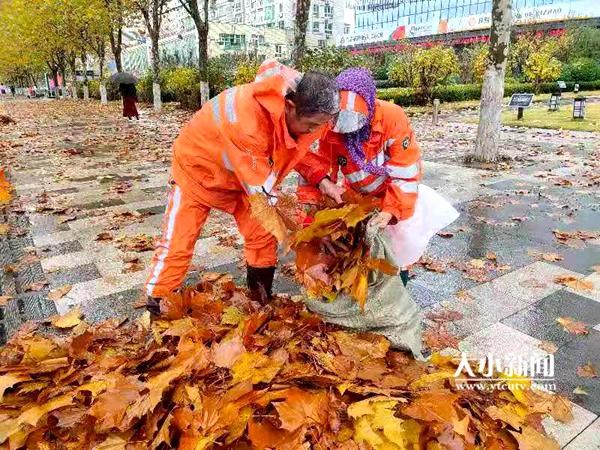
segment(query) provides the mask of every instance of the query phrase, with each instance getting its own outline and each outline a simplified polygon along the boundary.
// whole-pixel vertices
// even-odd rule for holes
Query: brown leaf
[[[266,196],[258,193],[249,196],[252,216],[259,221],[261,225],[281,243],[285,241],[288,235],[288,232],[284,221],[280,215],[276,207],[270,205]]]
[[[48,299],[55,301],[59,300],[60,299],[66,295],[72,288],[73,287],[69,284],[68,284],[61,287],[51,290],[48,294]]]
[[[467,303],[472,303],[474,299],[473,298],[466,290],[460,290],[455,293],[455,296],[461,301]]]
[[[586,365],[577,367],[577,374],[579,377],[590,378],[597,378],[598,374],[597,369],[593,366],[591,362],[588,362]]]
[[[441,262],[442,261],[435,260],[429,257],[421,257],[419,264],[427,270],[438,273],[446,273],[446,267],[445,263]]]
[[[559,324],[563,326],[564,330],[572,334],[583,335],[588,334],[587,326],[584,323],[576,321],[569,317],[565,318],[561,318],[555,319]]]
[[[468,264],[470,266],[476,269],[481,269],[485,267],[485,261],[481,259],[471,259]]]
[[[488,251],[485,256],[486,258],[487,259],[491,261],[495,261],[497,260],[497,256],[494,252]]]
[[[112,234],[108,232],[102,232],[98,234],[95,239],[97,241],[103,241],[112,240],[113,238]]]
[[[463,318],[463,314],[457,311],[446,309],[440,309],[442,310],[432,311],[426,314],[426,318],[440,323],[459,320]]]
[[[329,401],[325,392],[312,393],[296,388],[292,388],[286,391],[285,400],[281,402],[273,403],[278,413],[281,424],[281,428],[292,432],[304,426],[316,426],[323,429],[327,421]]]
[[[13,299],[13,297],[12,296],[4,295],[0,295],[0,306],[5,306],[9,301]]]
[[[25,291],[32,291],[36,292],[41,290],[47,286],[49,282],[45,281],[38,281],[40,282],[35,282],[30,284],[25,287]]]
[[[454,235],[454,233],[446,231],[441,231],[436,234],[439,236],[445,238],[452,238]]]
[[[569,275],[559,275],[554,278],[554,283],[563,285],[579,291],[585,291],[590,292],[593,290],[594,286],[592,282],[584,279]]]
[[[423,341],[426,347],[427,347],[433,351],[442,350],[445,348],[453,348],[458,349],[458,339],[454,336],[450,334],[444,326],[439,326],[435,328],[430,328],[426,330],[423,334]]]
[[[8,224],[0,224],[0,236],[8,234],[9,230],[10,229]]]
[[[132,236],[122,236],[116,239],[116,244],[119,249],[123,251],[127,251],[140,252],[149,251],[154,249],[154,244],[155,238],[149,235],[145,234],[140,234]]]

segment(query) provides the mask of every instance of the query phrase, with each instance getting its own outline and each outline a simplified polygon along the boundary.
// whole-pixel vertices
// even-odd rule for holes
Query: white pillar
[[[101,103],[102,105],[106,105],[108,104],[107,95],[107,90],[105,82],[101,82],[99,90],[100,90]]]
[[[153,96],[154,110],[158,112],[160,111],[162,106],[161,97],[161,89],[160,84],[156,83],[153,83]]]

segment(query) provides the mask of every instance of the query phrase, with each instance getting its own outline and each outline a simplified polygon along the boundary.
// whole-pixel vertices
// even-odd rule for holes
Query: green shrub
[[[479,100],[481,93],[481,85],[477,84],[466,84],[462,85],[439,86],[433,89],[433,98],[438,98],[442,102],[454,102],[472,100]],[[388,88],[378,90],[378,98],[384,100],[390,100],[402,106],[421,105],[428,103],[424,98],[420,97],[415,89],[411,88]],[[534,92],[534,85],[531,83],[506,83],[504,96],[510,96],[515,93]],[[600,80],[580,83],[580,92],[596,90],[600,90]],[[538,87],[540,94],[548,94],[557,91],[558,87],[556,83],[541,83]],[[573,91],[575,83],[568,81],[566,91]]]
[[[248,61],[241,62],[236,68],[234,76],[234,84],[237,85],[249,83],[254,81],[260,65],[256,60],[246,60]]]
[[[99,90],[100,84],[99,80],[94,79],[88,81],[89,97],[93,99],[99,100],[100,98],[100,92]]]
[[[593,81],[600,79],[600,62],[597,61],[591,58],[579,58],[564,66],[562,71],[561,78],[566,81],[581,82]]]
[[[171,98],[179,102],[183,108],[195,110],[200,108],[200,76],[197,68],[183,67],[168,69],[162,74],[161,78],[164,78],[164,97],[167,99]]]
[[[139,79],[136,85],[137,94],[139,102],[152,103],[153,101],[152,74],[149,70],[141,77]]]

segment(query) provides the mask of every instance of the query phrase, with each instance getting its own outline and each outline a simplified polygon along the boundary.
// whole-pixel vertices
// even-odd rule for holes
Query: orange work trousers
[[[212,207],[199,202],[183,192],[179,186],[172,184],[172,188],[169,194],[166,210],[163,218],[162,235],[157,245],[153,256],[149,275],[146,282],[146,292],[148,296],[159,297],[165,295],[180,287],[188,271],[192,258],[195,244]],[[244,253],[247,264],[256,267],[271,267],[277,265],[277,242],[275,237],[264,229],[251,215],[248,199],[245,194],[240,193],[233,212],[239,231],[244,238]]]

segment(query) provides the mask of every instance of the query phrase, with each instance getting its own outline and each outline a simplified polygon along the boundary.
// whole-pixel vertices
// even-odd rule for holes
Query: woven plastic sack
[[[309,310],[320,315],[324,321],[335,324],[358,331],[365,331],[377,333],[386,337],[394,348],[412,351],[415,358],[422,359],[422,330],[421,326],[422,316],[419,308],[410,296],[403,284],[400,276],[390,276],[377,271],[373,271],[369,274],[367,299],[363,312],[359,307],[358,303],[348,295],[342,293],[332,302],[305,298],[305,302]],[[393,261],[391,253],[391,243],[387,235],[379,233],[374,235],[368,235],[367,239],[371,247],[371,253],[373,257]]]

